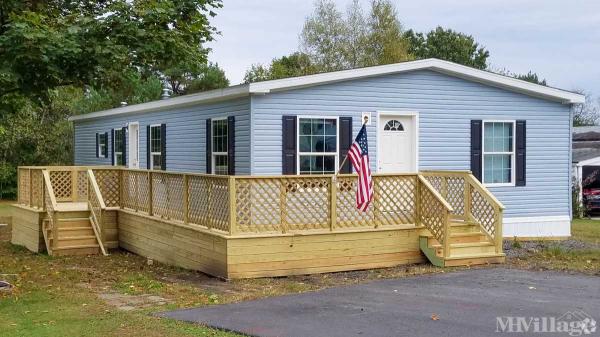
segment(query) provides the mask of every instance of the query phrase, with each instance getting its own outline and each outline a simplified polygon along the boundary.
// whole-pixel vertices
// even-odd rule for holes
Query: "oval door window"
[[[389,120],[384,127],[384,131],[404,131],[404,127],[403,127],[402,123],[397,120]]]

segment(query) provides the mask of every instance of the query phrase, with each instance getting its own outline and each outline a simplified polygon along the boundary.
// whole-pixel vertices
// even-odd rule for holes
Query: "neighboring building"
[[[73,117],[75,136],[75,165],[125,165],[132,167],[237,175],[330,174],[336,171],[359,128],[364,114],[371,115],[368,131],[372,171],[377,172],[414,172],[420,170],[471,170],[505,206],[504,237],[570,236],[571,132],[571,105],[585,101],[583,95],[532,83],[435,59],[416,61],[234,86],[228,88],[92,113]],[[341,171],[349,172],[349,164]]]
[[[600,177],[597,177],[600,170],[600,126],[586,126],[582,127],[573,127],[572,145],[573,149],[572,160],[572,172],[573,178],[579,186],[580,200],[583,200],[582,192],[583,190],[583,182],[588,187],[600,188]]]

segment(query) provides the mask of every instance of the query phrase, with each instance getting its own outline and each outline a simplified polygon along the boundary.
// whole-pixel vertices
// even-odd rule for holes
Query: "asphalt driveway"
[[[497,329],[508,329],[506,324],[512,317],[538,318],[541,323],[543,317],[554,317],[560,320],[579,320],[583,314],[600,322],[600,277],[576,275],[549,272],[535,272],[502,268],[487,268],[390,280],[375,281],[367,284],[332,288],[316,292],[284,296],[232,304],[174,311],[160,314],[160,316],[204,324],[209,326],[255,336],[305,337],[396,336],[499,336]],[[569,336],[566,332],[546,333],[536,333],[532,325],[527,332],[512,335],[536,335]],[[600,336],[599,330],[583,336]],[[575,312],[575,317],[562,315]],[[499,327],[497,317],[501,317]]]

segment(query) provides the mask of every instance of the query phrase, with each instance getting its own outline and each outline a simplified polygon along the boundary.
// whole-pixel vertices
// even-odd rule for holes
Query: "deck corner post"
[[[152,171],[148,171],[148,215],[152,216],[153,214],[153,175]]]
[[[124,185],[123,180],[124,182],[124,177],[123,169],[119,169],[118,171],[119,177],[119,202],[118,206],[122,209],[123,207]]]
[[[183,174],[183,222],[186,224],[190,223],[189,222],[189,177],[187,174]]]
[[[335,229],[337,221],[337,182],[335,174],[331,177],[330,186],[330,230],[332,233]]]
[[[71,184],[72,190],[71,194],[72,202],[77,202],[78,200],[78,186],[77,171],[75,167],[71,167]]]
[[[465,221],[469,221],[471,217],[471,185],[469,179],[469,175],[468,173],[464,175],[464,219]]]
[[[236,188],[235,176],[229,176],[228,180],[229,198],[229,234],[234,236],[237,232],[237,211]]]

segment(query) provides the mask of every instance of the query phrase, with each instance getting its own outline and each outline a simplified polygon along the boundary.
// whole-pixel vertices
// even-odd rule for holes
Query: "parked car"
[[[585,213],[590,214],[600,213],[600,188],[587,188],[583,190],[583,203],[585,207]]]

